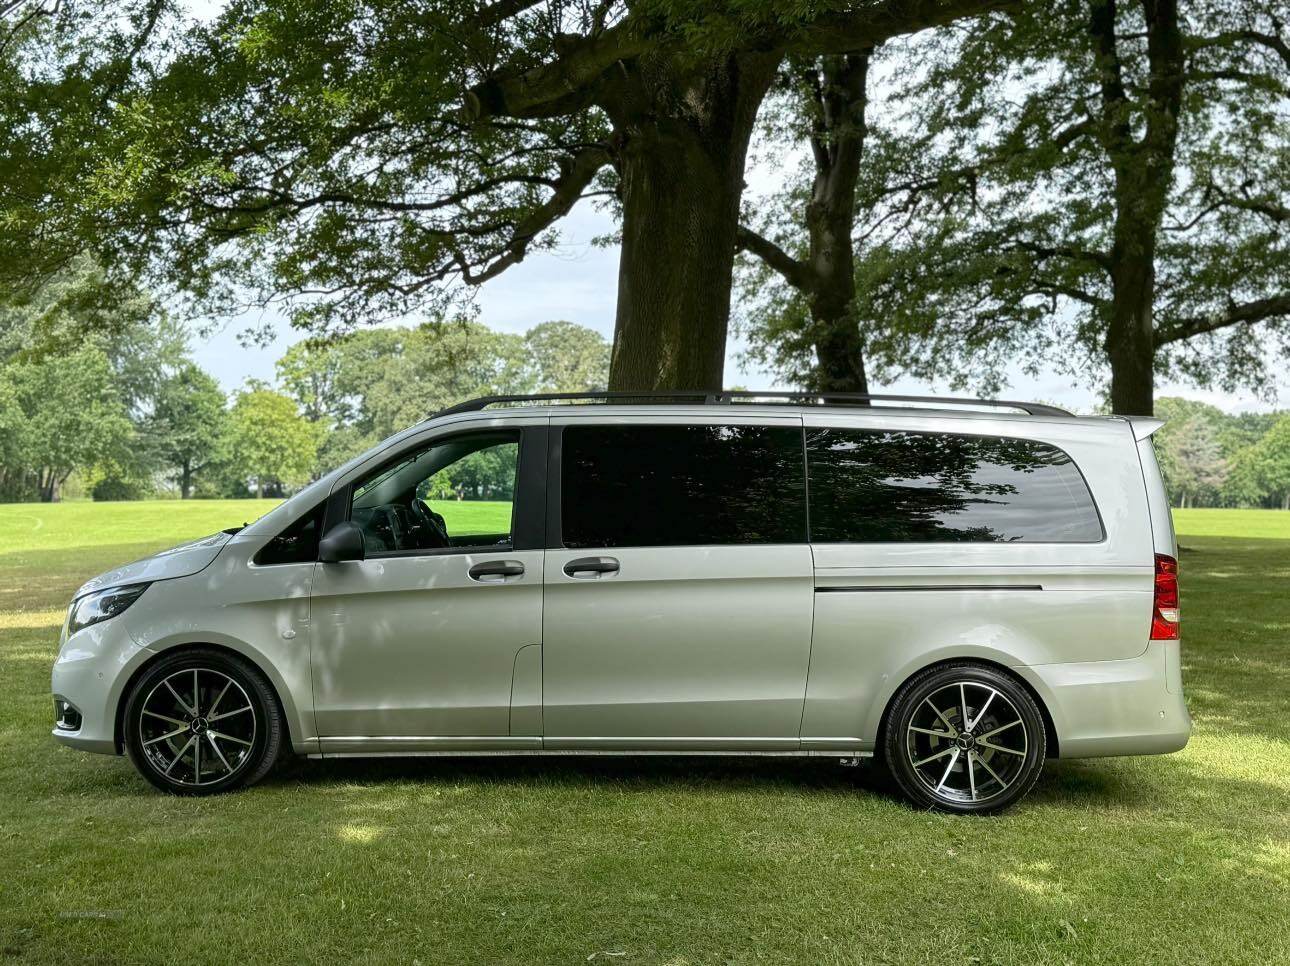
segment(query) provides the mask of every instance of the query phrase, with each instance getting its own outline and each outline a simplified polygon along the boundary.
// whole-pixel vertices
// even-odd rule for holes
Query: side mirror
[[[337,524],[326,533],[319,543],[319,558],[322,562],[331,563],[365,559],[365,541],[362,529],[351,521],[345,521]]]

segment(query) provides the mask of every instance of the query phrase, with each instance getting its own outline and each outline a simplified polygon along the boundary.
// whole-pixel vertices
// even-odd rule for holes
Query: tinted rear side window
[[[562,443],[562,534],[564,545],[571,548],[800,543],[806,541],[805,477],[801,428],[750,426],[621,425],[565,428]]]
[[[1066,453],[1051,445],[1028,440],[962,435],[822,429],[807,429],[811,540],[820,543],[966,542],[1098,542],[1103,536],[1100,518],[1082,475]]]

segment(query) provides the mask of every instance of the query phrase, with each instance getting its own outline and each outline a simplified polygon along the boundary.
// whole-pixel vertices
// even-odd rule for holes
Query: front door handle
[[[611,557],[586,557],[572,560],[564,565],[563,570],[566,575],[577,578],[590,578],[605,574],[617,573],[620,568],[619,561]]]
[[[482,582],[498,582],[503,581],[507,578],[523,575],[525,571],[524,565],[519,561],[498,560],[478,563],[469,568],[468,575],[471,579]]]

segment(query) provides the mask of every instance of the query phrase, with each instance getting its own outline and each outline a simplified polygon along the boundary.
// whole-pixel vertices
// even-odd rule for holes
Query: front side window
[[[266,543],[255,555],[254,562],[259,565],[313,562],[317,559],[325,503],[321,503],[304,516]]]
[[[605,548],[697,545],[802,543],[805,539],[805,479],[801,429],[796,427],[697,425],[602,425],[566,427],[562,440],[561,520],[563,544],[570,548]]]
[[[349,518],[363,530],[367,555],[460,549],[507,549],[511,544],[519,442],[518,432],[487,432],[458,435],[404,455],[354,485]]]
[[[811,540],[818,543],[968,542],[1098,542],[1104,537],[1100,519],[1085,480],[1068,455],[1054,446],[1030,440],[965,435],[810,428],[807,432]]]

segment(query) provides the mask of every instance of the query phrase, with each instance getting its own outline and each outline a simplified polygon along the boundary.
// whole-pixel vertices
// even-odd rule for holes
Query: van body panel
[[[543,550],[378,558],[317,566],[311,602],[313,633],[313,691],[318,733],[323,737],[458,736],[509,736],[512,686],[517,653],[523,646],[541,644]],[[518,579],[483,584],[468,577],[469,567],[492,561],[519,561],[526,570]]]
[[[772,739],[797,743],[810,656],[813,587],[809,546],[779,546],[626,548],[596,552],[619,560],[619,573],[592,578],[566,576],[563,566],[589,553],[583,549],[547,551],[543,638],[543,725],[548,747],[571,747],[573,739],[686,738]]]
[[[53,732],[65,744],[96,751],[115,750],[113,725],[134,676],[162,651],[211,643],[238,652],[260,668],[280,696],[295,752],[329,755],[498,754],[872,754],[893,695],[921,669],[967,659],[997,665],[1024,682],[1047,711],[1062,757],[1168,752],[1184,746],[1189,733],[1178,641],[1150,641],[1155,555],[1178,553],[1167,498],[1150,438],[1159,421],[903,408],[624,404],[455,413],[406,430],[338,469],[232,537],[195,573],[147,571],[156,582],[121,616],[64,636],[53,678],[54,690],[85,713],[81,730]],[[916,533],[928,542],[788,542],[574,548],[561,544],[560,432],[576,425],[742,425],[987,437],[1032,441],[1063,451],[1086,484],[1100,521],[1101,538],[1074,542],[1027,542],[996,529],[950,542],[941,530],[879,531],[890,540]],[[326,500],[323,532],[348,516],[350,485],[430,441],[483,429],[523,429],[510,548],[380,554],[342,563],[255,564],[255,553]],[[476,562],[521,562],[524,574],[483,583],[466,573]],[[565,565],[581,557],[611,557],[616,568],[589,576],[566,574]],[[774,466],[791,465],[781,446]],[[852,532],[844,523],[823,535]]]

